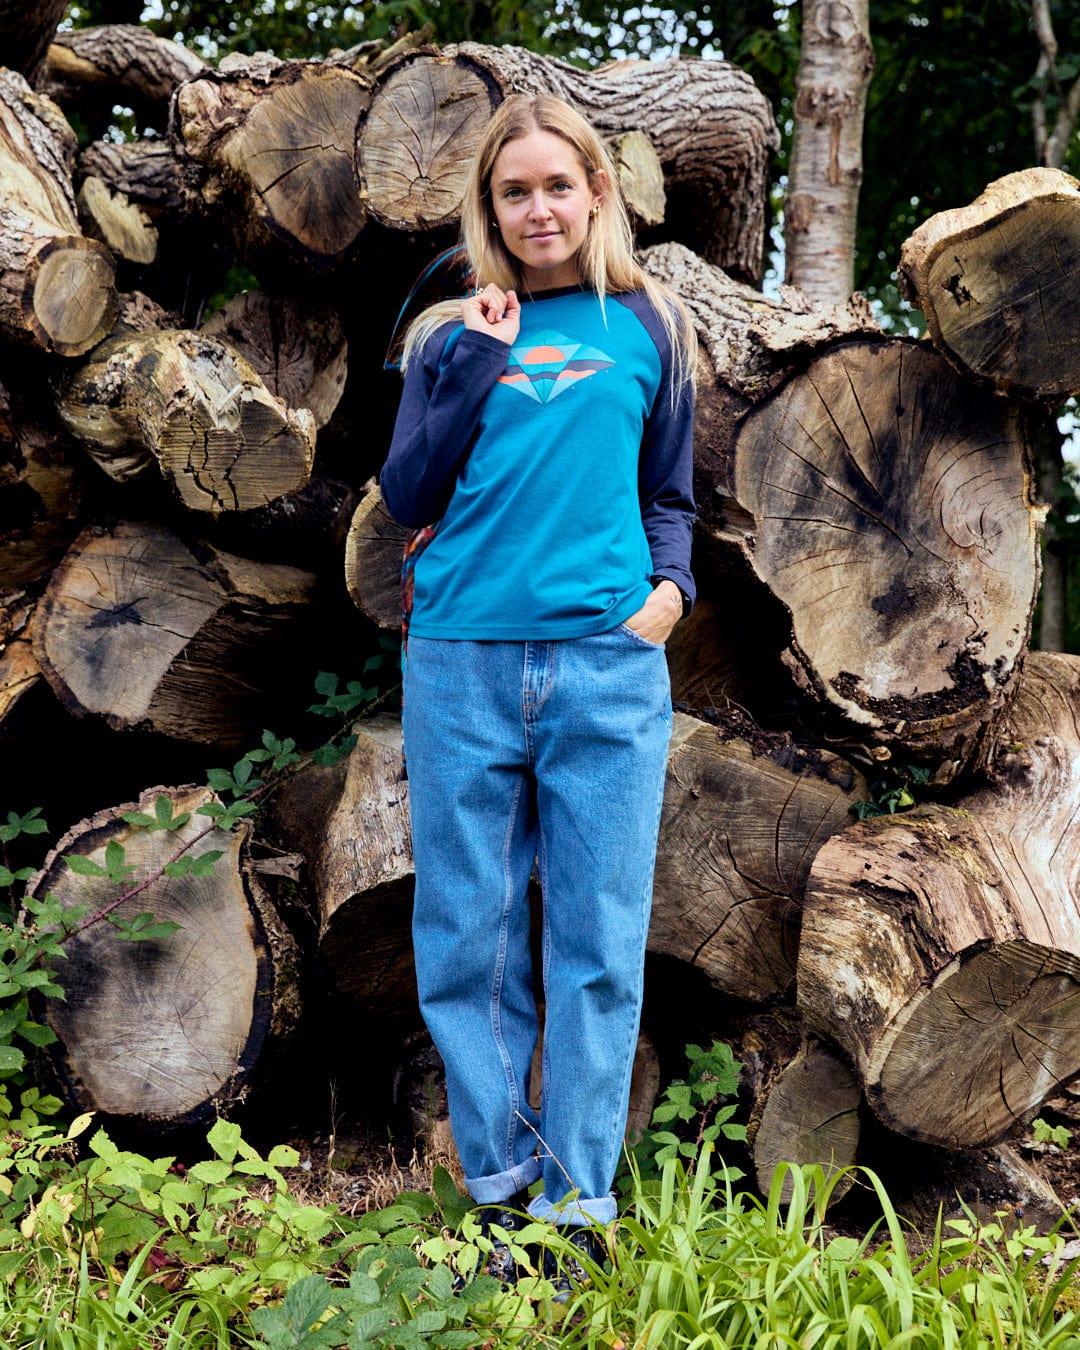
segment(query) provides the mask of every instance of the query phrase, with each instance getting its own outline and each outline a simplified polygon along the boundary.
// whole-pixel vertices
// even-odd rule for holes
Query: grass
[[[690,1164],[671,1158],[654,1181],[635,1176],[623,1217],[607,1231],[608,1258],[565,1307],[553,1303],[548,1282],[528,1273],[516,1290],[501,1291],[489,1277],[473,1277],[485,1244],[468,1221],[459,1229],[461,1200],[445,1172],[435,1178],[436,1197],[405,1192],[391,1207],[354,1217],[336,1215],[333,1233],[308,1246],[288,1280],[275,1282],[259,1264],[260,1232],[244,1199],[219,1207],[212,1230],[217,1248],[200,1264],[162,1264],[160,1237],[102,1261],[93,1230],[79,1232],[68,1216],[51,1226],[40,1216],[0,1258],[0,1344],[9,1350],[371,1350],[381,1347],[559,1347],[616,1350],[1006,1350],[1080,1350],[1076,1261],[1064,1260],[1065,1235],[967,1218],[913,1241],[874,1173],[859,1169],[856,1178],[875,1193],[880,1218],[862,1238],[837,1236],[825,1220],[832,1181],[815,1168],[779,1168],[766,1199],[739,1190],[707,1144]],[[328,1210],[283,1199],[267,1175],[252,1178],[262,1189],[259,1212],[268,1222],[276,1207],[300,1231]],[[134,1155],[118,1155],[101,1177],[115,1190],[116,1178]],[[537,1224],[522,1239],[534,1240],[550,1231]],[[464,1274],[465,1290],[454,1288],[454,1273]],[[236,1172],[220,1183],[236,1190]],[[257,1154],[248,1164],[267,1173]],[[781,1199],[786,1177],[791,1199]]]

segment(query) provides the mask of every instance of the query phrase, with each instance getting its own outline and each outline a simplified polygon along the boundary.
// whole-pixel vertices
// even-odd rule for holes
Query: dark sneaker
[[[492,1276],[508,1287],[517,1281],[517,1264],[506,1240],[493,1229],[499,1229],[509,1235],[519,1232],[532,1221],[524,1211],[530,1199],[526,1192],[522,1192],[499,1204],[480,1205],[473,1211],[479,1223],[481,1234],[491,1242],[491,1249],[478,1272]]]
[[[558,1252],[548,1248],[544,1248],[542,1274],[554,1285],[553,1301],[561,1303],[567,1301],[575,1291],[588,1286],[592,1280],[592,1267],[602,1265],[607,1254],[602,1235],[599,1231],[587,1227],[561,1228],[560,1233],[572,1247],[577,1249],[586,1260],[580,1260],[571,1252]]]

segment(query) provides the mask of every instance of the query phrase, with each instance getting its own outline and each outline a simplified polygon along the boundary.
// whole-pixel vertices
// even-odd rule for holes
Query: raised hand
[[[461,302],[462,318],[466,328],[488,333],[511,346],[516,340],[520,329],[521,305],[513,289],[505,292],[491,282],[480,291]]]

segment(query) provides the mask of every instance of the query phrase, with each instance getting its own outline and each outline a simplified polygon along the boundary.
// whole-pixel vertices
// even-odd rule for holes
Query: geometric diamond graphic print
[[[535,335],[529,342],[512,348],[506,373],[500,377],[499,382],[541,403],[547,403],[576,383],[615,364],[608,355],[597,349],[577,342],[553,330],[546,330]]]

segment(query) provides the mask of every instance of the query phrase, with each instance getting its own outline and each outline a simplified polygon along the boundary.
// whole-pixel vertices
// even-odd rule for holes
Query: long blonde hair
[[[503,290],[524,291],[521,263],[506,247],[491,216],[490,183],[498,155],[507,143],[539,130],[557,135],[571,146],[579,158],[591,188],[603,174],[607,186],[576,258],[581,285],[596,291],[602,307],[607,295],[641,290],[648,297],[669,339],[674,363],[673,399],[684,383],[693,383],[696,360],[696,334],[685,304],[666,287],[646,273],[634,255],[633,234],[614,165],[603,142],[588,121],[563,99],[553,95],[531,96],[520,94],[508,97],[495,112],[476,151],[466,187],[461,214],[461,240],[478,287],[492,282]],[[460,301],[451,299],[434,304],[417,317],[407,334],[402,361],[403,368],[436,328],[449,320],[460,319]]]

